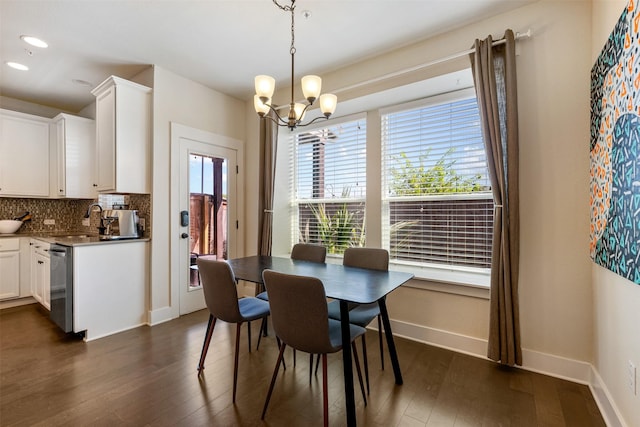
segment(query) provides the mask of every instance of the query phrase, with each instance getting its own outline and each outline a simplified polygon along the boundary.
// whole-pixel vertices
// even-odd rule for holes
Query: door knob
[[[185,239],[189,237],[189,234],[185,233],[182,233],[181,236],[181,238]]]

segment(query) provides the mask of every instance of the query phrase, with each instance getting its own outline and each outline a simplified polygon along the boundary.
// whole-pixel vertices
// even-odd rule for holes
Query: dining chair
[[[240,332],[242,323],[247,322],[248,328],[249,353],[251,349],[251,335],[250,322],[262,318],[263,325],[270,312],[269,303],[254,297],[247,297],[238,299],[236,280],[231,267],[224,261],[213,260],[200,257],[197,262],[206,304],[210,314],[198,368],[198,376],[204,369],[204,363],[217,319],[230,323],[236,323],[236,332],[233,389],[233,400],[235,404],[238,369]],[[259,348],[261,334],[259,334],[257,348]]]
[[[388,271],[389,259],[389,254],[387,250],[378,248],[349,247],[345,250],[343,258],[343,265],[345,266],[384,271]],[[380,355],[382,370],[384,370],[383,343],[382,324],[378,302],[367,304],[361,304],[349,303],[349,322],[364,328],[375,318],[377,317],[379,341]],[[365,376],[367,387],[367,394],[370,391],[366,343],[365,334],[362,337],[362,346]],[[329,319],[341,320],[339,301],[333,301],[328,304]]]
[[[326,247],[317,244],[303,243],[297,243],[292,248],[290,258],[296,260],[302,260],[320,263],[324,263],[326,259]],[[269,300],[267,292],[264,291],[255,296],[266,301]]]
[[[264,419],[275,384],[285,348],[289,346],[294,349],[313,354],[321,355],[323,371],[323,405],[324,425],[328,426],[328,403],[327,354],[341,351],[344,345],[351,345],[361,390],[365,405],[367,404],[366,398],[358,356],[354,340],[365,333],[365,329],[359,326],[350,324],[350,343],[342,343],[341,322],[329,318],[327,309],[326,296],[323,284],[319,279],[313,277],[290,275],[266,269],[263,273],[263,280],[270,297],[269,301],[273,325],[276,334],[281,340],[280,350],[262,413],[261,419]]]
[[[326,247],[321,245],[308,243],[297,243],[292,248],[290,258],[296,260],[301,260],[320,263],[324,263],[326,259]],[[255,296],[267,302],[269,299],[267,291],[264,291]],[[267,324],[265,323],[263,327],[263,331],[265,336],[267,335]],[[293,356],[294,354],[294,367],[296,364],[296,354],[294,349]],[[312,354],[309,359],[312,360]]]

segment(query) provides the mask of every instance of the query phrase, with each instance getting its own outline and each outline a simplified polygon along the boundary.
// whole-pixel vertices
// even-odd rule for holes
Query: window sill
[[[408,287],[483,299],[490,299],[490,272],[467,270],[454,270],[445,268],[433,267],[425,267],[407,264],[403,263],[391,262],[389,268],[391,270],[411,273],[416,276],[402,286]],[[342,263],[342,257],[328,254],[326,263]]]
[[[456,270],[438,267],[424,267],[401,263],[391,263],[390,269],[412,273],[415,275],[414,279],[406,283],[404,286],[420,289],[466,296],[484,299],[489,299],[490,295],[490,271],[479,271],[470,269],[466,270]]]

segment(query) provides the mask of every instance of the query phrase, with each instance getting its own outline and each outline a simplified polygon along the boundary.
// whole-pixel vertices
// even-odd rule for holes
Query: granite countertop
[[[76,232],[61,232],[45,233],[41,232],[39,233],[27,233],[5,234],[0,234],[0,238],[11,237],[25,237],[34,238],[57,244],[68,246],[80,246],[102,244],[113,244],[139,242],[147,242],[151,240],[149,237],[135,238],[113,238],[109,239],[102,236],[95,234]]]

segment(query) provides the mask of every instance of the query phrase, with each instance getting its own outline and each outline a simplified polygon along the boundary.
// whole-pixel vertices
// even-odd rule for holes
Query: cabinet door
[[[50,259],[44,256],[40,256],[41,258],[42,264],[38,264],[41,269],[41,273],[42,287],[42,303],[46,309],[50,310]]]
[[[15,298],[20,296],[20,281],[19,266],[20,260],[19,251],[9,251],[5,252],[0,252],[0,300],[8,298]]]
[[[95,143],[96,134],[94,120],[62,114],[53,119],[57,119],[55,128],[57,152],[57,186],[52,194],[56,194],[61,197],[95,199],[97,194],[95,183],[95,162],[96,158]]]
[[[50,271],[49,273],[50,266],[50,262],[48,258],[40,254],[36,253],[35,255],[34,292],[33,297],[46,308],[50,310]]]
[[[111,87],[96,98],[96,154],[95,175],[97,191],[115,191],[116,180],[115,169],[116,154],[115,135],[115,108],[116,94],[115,87]]]
[[[0,117],[0,195],[10,196],[49,197],[49,164],[50,160],[49,121],[50,120],[22,114],[1,112]]]

